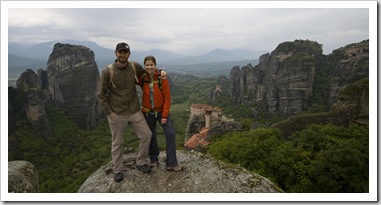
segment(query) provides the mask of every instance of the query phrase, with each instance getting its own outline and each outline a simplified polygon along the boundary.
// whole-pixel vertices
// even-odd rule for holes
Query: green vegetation
[[[367,40],[364,40],[358,43],[352,43],[348,45],[345,46],[345,48],[356,47],[361,47],[359,48],[364,47],[369,47],[369,39],[365,39]]]
[[[16,148],[9,151],[8,156],[8,161],[19,160],[25,160],[30,162],[36,166],[39,174],[39,191],[42,193],[75,193],[83,183],[89,176],[103,165],[111,161],[111,156],[110,152],[111,144],[111,139],[109,127],[107,119],[103,118],[98,119],[97,128],[91,131],[82,130],[67,116],[66,111],[52,104],[46,104],[46,111],[49,117],[52,131],[54,135],[45,140],[39,136],[27,119],[24,111],[23,113],[21,107],[23,100],[18,98],[15,106],[17,125],[17,132],[15,136],[10,136],[8,140],[19,144]],[[208,98],[208,92],[215,83],[214,79],[204,79],[190,76],[176,75],[175,81],[176,85],[172,90],[172,95],[175,99],[171,106],[171,118],[173,119],[176,131],[176,141],[178,149],[183,149],[186,126],[189,115],[189,105],[193,103],[204,103]],[[125,137],[125,146],[135,149],[138,149],[139,142],[132,129],[127,129]],[[165,137],[161,127],[157,125],[158,144],[161,150],[165,150]],[[16,90],[11,90],[10,95],[17,97]],[[178,98],[183,100],[175,100],[178,95]],[[201,82],[204,86],[199,86]]]
[[[369,96],[369,78],[367,77],[365,78],[363,78],[348,86],[343,89],[340,93],[341,96],[344,97],[348,98],[349,97],[353,98],[353,97],[357,98],[363,95],[365,95]]]
[[[331,86],[330,81],[329,74],[330,76],[330,69],[333,65],[323,65],[320,67],[315,69],[315,77],[313,83],[313,94],[309,99],[308,103],[309,107],[306,113],[309,113],[324,112],[329,110],[329,99],[328,101],[330,86]]]
[[[323,90],[319,93],[313,96],[314,100],[309,102],[315,110],[311,109],[302,116],[298,116],[285,120],[283,116],[270,115],[262,108],[253,104],[233,105],[228,94],[227,85],[223,85],[223,91],[213,102],[209,95],[216,85],[216,80],[212,78],[200,78],[191,75],[170,75],[174,85],[171,90],[172,94],[171,116],[174,122],[177,136],[177,149],[183,149],[186,126],[189,115],[189,106],[193,103],[202,103],[221,107],[224,114],[242,123],[244,128],[243,132],[234,131],[222,136],[213,135],[211,144],[206,151],[215,158],[233,164],[238,164],[271,180],[286,192],[305,193],[339,193],[343,192],[364,193],[368,192],[369,178],[368,127],[355,124],[345,124],[347,120],[338,114],[325,112],[327,106],[321,104],[326,98],[324,91],[329,84],[313,84]],[[88,131],[79,129],[67,116],[65,111],[51,104],[45,105],[50,119],[53,135],[45,140],[39,137],[20,107],[22,99],[18,99],[15,106],[17,122],[17,135],[8,138],[14,143],[20,143],[8,153],[8,160],[27,160],[36,166],[39,174],[40,192],[47,193],[74,193],[90,175],[103,165],[111,161],[110,149],[111,143],[110,131],[106,119],[102,118],[98,119],[96,130]],[[354,87],[349,86],[342,95],[362,95],[361,90],[366,89],[367,79],[363,79]],[[128,129],[125,138],[125,145],[130,148],[138,149],[138,141],[132,129]],[[159,124],[157,129],[159,148],[165,151],[165,137]],[[323,70],[319,82],[328,83]],[[258,123],[258,128],[254,130],[250,128],[253,123]],[[16,95],[11,91],[9,95]]]
[[[284,52],[291,52],[296,50],[301,51],[305,51],[309,53],[322,53],[322,45],[317,43],[316,41],[304,40],[300,40],[296,39],[295,41],[291,42],[284,42],[278,45],[277,49]]]
[[[239,133],[236,132],[227,134],[215,140],[209,147],[208,152],[216,158],[227,162],[239,164],[248,169],[256,172],[272,180],[280,186],[285,192],[302,193],[364,193],[368,192],[369,179],[368,134],[368,128],[352,124],[348,127],[330,125],[310,125],[305,129],[292,135],[288,141],[284,140],[281,136],[279,130],[272,128],[260,128]]]
[[[315,57],[311,55],[306,52],[299,52],[301,53],[297,53],[292,56],[289,60],[291,63],[304,63],[313,62],[315,61]]]
[[[188,103],[190,105],[194,103],[207,103],[210,99],[209,97],[210,93],[216,84],[215,78],[205,78],[197,77],[190,75],[170,74],[172,83],[176,86],[171,87],[172,104],[184,103]]]
[[[51,105],[46,105],[47,111],[51,120],[51,127],[54,133],[52,136],[45,140],[40,137],[26,118],[18,119],[16,138],[20,143],[16,150],[11,151],[8,156],[9,160],[25,160],[30,162],[36,166],[39,174],[40,192],[55,193],[61,193],[76,192],[87,177],[103,165],[111,160],[110,155],[110,143],[109,130],[107,122],[103,120],[98,123],[98,127],[92,131],[86,131],[79,128],[68,118],[64,111]]]

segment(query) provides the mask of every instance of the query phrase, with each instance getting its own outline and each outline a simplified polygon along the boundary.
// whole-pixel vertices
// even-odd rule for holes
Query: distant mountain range
[[[54,46],[57,42],[85,46],[93,50],[99,70],[100,70],[115,59],[114,50],[112,49],[105,48],[92,41],[84,41],[67,40],[63,41],[54,41],[33,45],[23,45],[15,43],[9,43],[8,52],[9,76],[17,77],[28,68],[35,70],[41,69],[46,69],[46,66],[49,56],[52,52]],[[156,57],[158,62],[158,66],[161,67],[184,68],[183,71],[193,65],[197,63],[197,68],[203,70],[203,65],[205,71],[213,65],[219,66],[225,62],[230,66],[233,62],[234,65],[242,64],[242,62],[247,62],[256,63],[259,56],[267,52],[264,51],[258,51],[243,49],[228,50],[217,48],[208,53],[197,56],[187,56],[157,49],[153,49],[148,51],[136,51],[132,49],[130,59],[142,64],[145,56],[152,55]],[[216,67],[214,70],[219,71]]]

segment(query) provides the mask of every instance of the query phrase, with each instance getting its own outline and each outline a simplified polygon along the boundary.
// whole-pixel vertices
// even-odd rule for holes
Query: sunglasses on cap
[[[120,53],[124,54],[129,52],[128,51],[123,49],[119,50],[116,52]]]

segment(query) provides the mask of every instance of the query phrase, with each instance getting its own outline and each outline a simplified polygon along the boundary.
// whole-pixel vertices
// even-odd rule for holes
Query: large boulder
[[[38,173],[36,168],[34,165],[27,161],[12,161],[8,162],[8,192],[11,193],[38,193],[39,191]]]
[[[103,166],[91,175],[82,185],[79,189],[77,193],[273,193],[284,192],[269,180],[257,174],[251,172],[239,166],[231,165],[216,161],[202,153],[196,152],[177,151],[177,158],[179,163],[184,166],[184,170],[179,172],[167,171],[165,168],[165,151],[159,155],[160,163],[158,167],[152,169],[151,173],[145,174],[135,168],[133,161],[135,153],[125,154],[125,165],[127,168],[124,181],[118,183],[114,181],[112,170],[112,162]]]

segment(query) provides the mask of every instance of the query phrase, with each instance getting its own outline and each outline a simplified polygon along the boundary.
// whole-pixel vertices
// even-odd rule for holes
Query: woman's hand
[[[167,123],[167,118],[162,118],[161,121],[162,126],[163,125]]]

